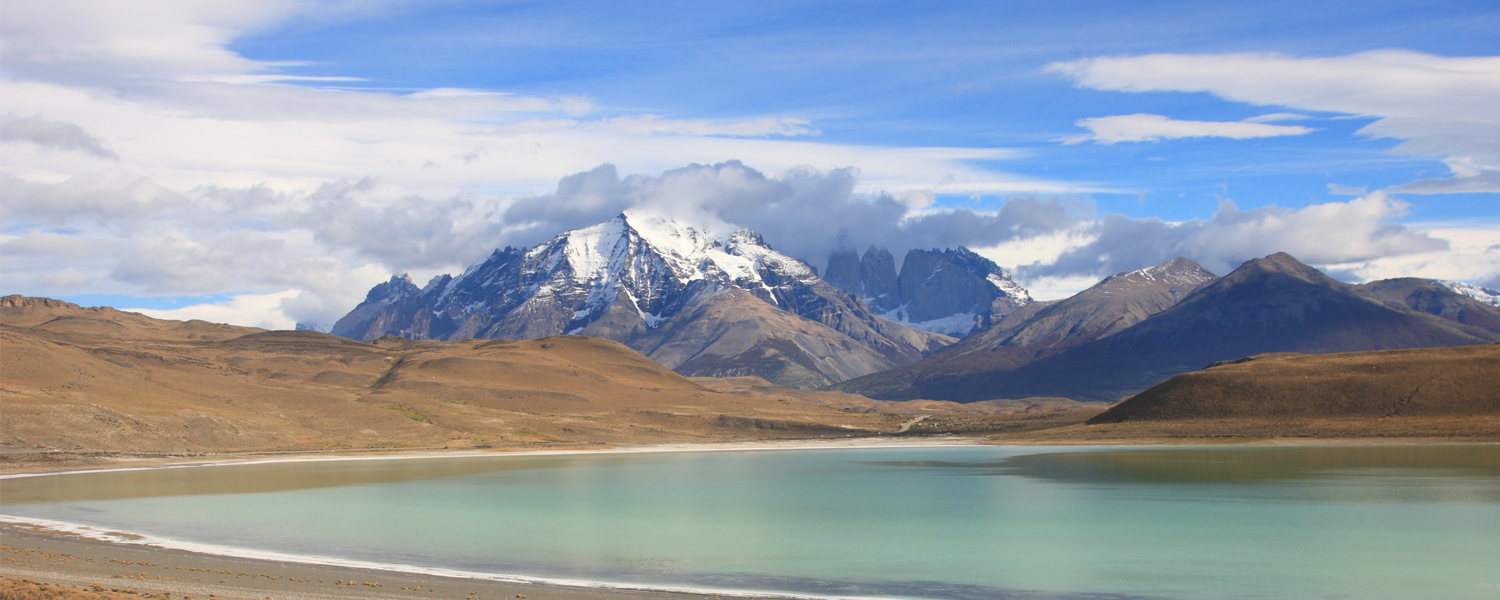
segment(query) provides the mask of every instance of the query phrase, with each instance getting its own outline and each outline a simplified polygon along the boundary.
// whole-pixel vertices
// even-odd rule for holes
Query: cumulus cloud
[[[858,192],[858,172],[845,168],[825,172],[809,168],[792,169],[773,177],[735,161],[708,166],[696,165],[671,170],[654,177],[636,175],[621,179],[612,164],[564,178],[554,193],[518,199],[505,210],[506,238],[521,246],[537,243],[561,231],[603,221],[626,210],[639,209],[679,216],[702,215],[715,221],[755,229],[776,249],[819,266],[833,249],[844,246],[860,249],[873,245],[888,247],[899,256],[910,248],[995,245],[1014,239],[1045,234],[1073,225],[1078,207],[1057,199],[1017,198],[1007,202],[998,212],[978,212],[967,209],[924,211],[914,209],[912,203],[927,200],[922,194],[902,194],[901,200],[891,194]]]
[[[292,329],[296,323],[281,310],[284,303],[299,297],[301,293],[296,290],[286,290],[280,292],[261,294],[240,294],[222,302],[199,304],[176,309],[155,309],[120,307],[120,310],[140,313],[153,318],[185,321],[194,319],[212,322],[230,323],[269,329]]]
[[[1091,141],[1103,144],[1113,144],[1119,142],[1143,142],[1185,138],[1214,137],[1246,139],[1308,134],[1314,129],[1301,126],[1288,126],[1249,122],[1221,122],[1178,120],[1159,115],[1147,114],[1132,114],[1106,117],[1088,118],[1077,121],[1075,125],[1088,129],[1091,133],[1062,139],[1067,145]]]
[[[109,160],[118,160],[119,156],[106,147],[102,140],[98,139],[76,124],[66,122],[45,120],[38,115],[27,117],[19,117],[12,115],[0,116],[0,142],[22,142],[34,144],[47,149],[78,152]]]
[[[1084,88],[1125,92],[1206,92],[1235,102],[1372,117],[1373,121],[1358,131],[1370,137],[1402,140],[1392,151],[1409,154],[1436,157],[1480,171],[1500,170],[1500,85],[1500,57],[1446,57],[1401,50],[1381,50],[1341,56],[1314,58],[1264,53],[1205,55],[1163,54],[1099,57],[1049,64],[1047,70],[1065,75]]]
[[[1228,273],[1246,260],[1285,251],[1305,262],[1320,265],[1347,263],[1450,249],[1448,242],[1388,221],[1406,209],[1408,205],[1379,192],[1345,202],[1330,202],[1292,210],[1271,206],[1242,211],[1229,201],[1223,204],[1212,219],[1173,223],[1155,219],[1134,219],[1112,214],[1086,226],[1092,241],[1065,251],[1056,260],[1046,263],[1038,262],[1019,268],[1026,277],[1053,277],[1082,274],[1103,275],[1165,262],[1177,256],[1189,257],[1217,274]]]
[[[775,248],[819,267],[834,248],[884,246],[900,257],[911,248],[975,247],[1054,297],[1099,275],[1156,264],[1183,254],[1222,274],[1246,259],[1285,250],[1310,263],[1346,265],[1349,272],[1378,272],[1361,264],[1389,265],[1401,256],[1427,256],[1403,272],[1450,272],[1470,264],[1478,278],[1494,271],[1488,262],[1448,260],[1448,239],[1387,222],[1406,206],[1382,193],[1298,209],[1263,208],[1242,210],[1227,202],[1212,219],[1174,223],[1113,215],[1095,216],[1089,202],[1063,197],[1017,196],[991,211],[933,207],[924,195],[861,192],[857,170],[798,168],[771,175],[734,161],[710,165],[689,165],[654,175],[623,176],[610,164],[561,178],[552,193],[512,198],[463,192],[437,197],[414,194],[376,179],[337,180],[305,192],[260,185],[237,187],[201,186],[179,191],[126,171],[100,172],[53,183],[0,179],[8,200],[0,241],[0,262],[10,289],[45,295],[92,293],[171,295],[246,294],[262,300],[212,309],[242,324],[309,322],[327,326],[358,303],[370,286],[396,273],[410,272],[418,281],[439,273],[453,273],[504,245],[533,246],[566,230],[604,221],[623,211],[658,212],[721,227],[725,224],[757,230]]]

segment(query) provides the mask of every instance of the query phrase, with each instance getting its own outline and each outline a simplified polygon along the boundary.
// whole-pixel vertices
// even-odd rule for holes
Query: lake
[[[248,555],[270,551],[325,561],[367,561],[383,565],[675,589],[770,592],[811,596],[957,599],[1300,598],[1500,598],[1500,446],[1496,445],[1137,448],[959,447],[514,456],[293,462],[108,472],[0,479],[0,513],[149,536],[177,546]]]

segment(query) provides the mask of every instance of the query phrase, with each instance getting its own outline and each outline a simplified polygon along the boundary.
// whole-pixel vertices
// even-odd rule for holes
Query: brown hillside
[[[11,450],[88,450],[138,452],[209,452],[391,447],[479,447],[497,445],[662,442],[832,436],[896,428],[902,419],[709,391],[617,342],[567,335],[533,340],[410,341],[388,337],[368,343],[307,331],[268,331],[199,322],[163,321],[117,310],[7,298],[0,305],[0,398],[5,416],[0,424],[0,448]]]
[[[1178,375],[1131,398],[1090,420],[1090,424],[1198,419],[1282,419],[1323,418],[1456,417],[1500,414],[1500,344],[1489,345],[1395,350],[1317,355],[1291,354],[1266,354],[1214,365],[1200,371]]]

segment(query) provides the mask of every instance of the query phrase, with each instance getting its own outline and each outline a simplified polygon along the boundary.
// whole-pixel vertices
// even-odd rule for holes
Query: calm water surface
[[[827,595],[958,599],[1158,598],[1500,598],[1500,445],[1447,446],[1115,449],[973,447],[469,458],[265,464],[72,475],[0,480],[0,512],[133,532],[193,543],[449,569],[638,584]]]

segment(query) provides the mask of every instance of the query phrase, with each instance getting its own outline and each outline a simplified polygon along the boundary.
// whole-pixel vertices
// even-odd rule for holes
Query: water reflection
[[[1500,444],[1454,444],[1441,445],[1237,447],[1233,448],[1171,448],[1124,450],[1099,450],[1025,454],[989,461],[967,463],[935,461],[872,461],[863,464],[882,466],[958,469],[992,475],[1015,475],[1045,480],[1076,483],[1219,484],[1251,484],[1304,479],[1351,473],[1444,477],[1465,476],[1488,478],[1500,477]]]

